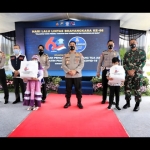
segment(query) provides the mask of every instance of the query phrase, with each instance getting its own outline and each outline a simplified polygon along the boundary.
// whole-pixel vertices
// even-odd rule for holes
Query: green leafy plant
[[[100,77],[101,78],[97,77],[92,77],[91,82],[92,80],[93,84],[102,82],[102,78]]]
[[[123,65],[123,59],[126,52],[126,49],[124,48],[120,48],[119,52],[121,60],[121,65]]]
[[[149,76],[150,76],[150,72],[145,73]]]
[[[57,77],[53,77],[49,76],[48,78],[48,82],[46,86],[47,91],[56,91],[57,92],[59,85],[60,81],[62,81],[62,80],[59,76]]]

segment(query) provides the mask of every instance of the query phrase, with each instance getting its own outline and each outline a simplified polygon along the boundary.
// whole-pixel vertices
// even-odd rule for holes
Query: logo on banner
[[[66,26],[69,26],[69,22],[66,22]]]
[[[46,43],[45,46],[46,50],[53,52],[57,52],[61,50],[66,49],[65,45],[64,44],[64,39],[60,38],[58,39],[54,37],[50,37]]]
[[[71,38],[69,42],[70,42],[71,41],[75,41],[76,43],[76,52],[81,52],[85,50],[87,44],[86,43],[85,39],[81,37],[77,36],[72,38]],[[69,44],[68,42],[68,47],[69,45]]]
[[[75,24],[75,22],[70,22],[70,25],[74,26]]]

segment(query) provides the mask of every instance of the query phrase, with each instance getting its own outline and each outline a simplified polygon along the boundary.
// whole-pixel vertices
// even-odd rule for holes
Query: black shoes
[[[102,100],[101,104],[105,104],[105,102],[106,101]]]
[[[83,105],[80,103],[78,103],[77,106],[81,109],[83,109]]]
[[[110,103],[109,106],[106,108],[111,109],[112,105]]]
[[[4,104],[7,104],[8,103],[8,99],[6,97],[5,100]]]
[[[115,107],[119,110],[120,110],[122,109],[118,106]]]
[[[42,103],[45,103],[45,100],[41,100]]]
[[[71,106],[71,104],[72,103],[68,102],[64,105],[64,108],[69,108],[67,107]]]
[[[116,103],[114,102],[111,104],[116,105]]]
[[[127,102],[123,107],[124,109],[128,109],[126,108],[130,107],[130,102],[128,100]]]
[[[11,104],[15,104],[22,101],[19,100],[16,100]]]
[[[136,102],[135,106],[133,110],[134,111],[138,111],[140,109],[139,106],[139,102]]]
[[[5,101],[4,104],[7,104],[8,102],[9,101]]]

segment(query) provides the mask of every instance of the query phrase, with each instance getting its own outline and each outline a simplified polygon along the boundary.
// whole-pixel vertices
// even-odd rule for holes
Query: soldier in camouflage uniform
[[[42,101],[40,102],[45,103],[45,101],[47,94],[46,85],[48,81],[48,71],[47,71],[50,66],[50,63],[48,55],[44,53],[44,46],[43,45],[39,45],[38,48],[39,52],[38,57],[39,55],[39,60],[43,68],[44,78],[44,84],[43,82],[41,90],[42,92]]]
[[[123,66],[126,72],[126,76],[124,86],[125,84],[125,94],[126,104],[122,107],[125,109],[129,107],[130,107],[131,94],[132,86],[134,89],[135,97],[135,101],[136,103],[134,108],[133,111],[138,111],[139,109],[139,105],[141,101],[141,92],[140,87],[142,86],[143,70],[144,65],[145,67],[146,59],[146,54],[144,50],[137,48],[137,44],[138,44],[136,40],[135,39],[131,39],[129,42],[131,49],[125,53],[123,61]]]
[[[105,104],[107,96],[108,82],[108,80],[106,76],[107,72],[109,72],[109,71],[113,64],[112,63],[112,58],[117,57],[118,57],[119,61],[120,59],[119,51],[118,53],[117,51],[112,48],[114,48],[114,44],[113,40],[110,40],[107,42],[108,50],[104,50],[101,55],[97,66],[97,72],[96,76],[99,77],[100,77],[101,67],[103,68],[102,73],[102,79],[103,93],[102,104]],[[115,105],[115,102],[112,103]]]
[[[74,41],[70,41],[69,45],[70,49],[69,53],[68,53],[63,56],[62,63],[62,69],[63,69],[65,73],[66,89],[66,93],[65,95],[67,103],[64,106],[64,108],[69,108],[67,107],[71,106],[70,100],[71,94],[72,89],[73,85],[75,86],[76,96],[78,100],[77,105],[81,110],[83,107],[82,103],[81,102],[82,95],[81,86],[81,82],[82,74],[81,72],[84,66],[84,58],[82,54],[76,52],[76,42]]]

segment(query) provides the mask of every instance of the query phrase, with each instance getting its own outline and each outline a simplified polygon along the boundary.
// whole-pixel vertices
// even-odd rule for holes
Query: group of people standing
[[[12,103],[15,104],[21,101],[20,94],[20,90],[21,88],[22,98],[22,99],[24,102],[24,105],[27,105],[26,101],[24,101],[24,99],[26,99],[26,93],[29,89],[29,81],[28,81],[25,79],[20,78],[20,73],[21,61],[27,61],[27,59],[25,55],[21,54],[20,46],[18,45],[14,45],[13,49],[13,53],[10,57],[8,61],[8,66],[9,68],[12,72],[13,81],[15,97],[15,101]],[[47,54],[44,53],[44,46],[39,44],[38,49],[39,52],[32,57],[32,60],[38,60],[40,66],[39,70],[42,69],[42,73],[40,75],[39,73],[40,79],[37,75],[37,78],[39,78],[39,80],[36,81],[39,81],[41,84],[41,86],[39,86],[40,90],[41,93],[42,91],[41,98],[41,102],[45,103],[46,95],[47,95],[46,86],[48,78],[48,72],[47,70],[50,66],[50,62]],[[7,104],[9,101],[9,92],[6,81],[6,76],[5,72],[4,65],[6,61],[6,57],[4,53],[5,52],[0,51],[0,79],[2,87],[4,91],[4,100],[5,100],[4,104]],[[33,91],[29,94],[32,95]],[[37,79],[31,79],[35,81]],[[40,80],[41,78],[43,81],[42,83],[41,80]],[[31,104],[27,104],[30,105],[32,105],[33,101]],[[41,105],[39,104],[38,104],[39,106]],[[31,95],[30,98],[32,97]]]
[[[131,98],[132,90],[134,90],[135,102],[136,102],[134,107],[133,111],[137,111],[141,108],[139,106],[142,99],[141,98],[141,93],[142,95],[140,88],[142,86],[143,72],[143,67],[145,66],[146,62],[146,52],[143,50],[138,48],[138,41],[137,43],[136,39],[130,39],[129,42],[130,50],[126,51],[126,52],[123,59],[123,66],[125,73],[125,80],[123,81],[125,96],[126,103],[123,107],[123,109],[128,109],[126,108],[130,107],[130,102]],[[101,68],[103,68],[102,71],[102,85],[103,87],[102,102],[100,103],[105,104],[107,96],[107,91],[108,85],[110,89],[109,100],[109,104],[108,109],[111,109],[113,103],[119,111],[120,110],[122,109],[119,106],[119,98],[120,86],[122,86],[121,84],[119,85],[113,84],[115,85],[109,85],[109,80],[113,80],[110,78],[109,77],[109,73],[108,73],[113,65],[121,65],[120,62],[120,57],[119,52],[116,51],[112,48],[114,48],[114,44],[113,40],[109,40],[107,44],[108,49],[102,52],[101,56],[97,66],[97,77],[101,76],[100,75]],[[114,100],[114,96],[115,96],[116,102],[115,104]]]
[[[99,77],[101,76],[100,72],[102,72],[102,83],[103,89],[102,100],[101,104],[105,104],[107,97],[107,92],[108,86],[110,89],[109,100],[109,104],[108,109],[111,109],[112,105],[115,105],[118,110],[122,110],[119,106],[120,86],[124,86],[126,104],[122,108],[127,109],[130,105],[131,96],[132,88],[134,89],[135,99],[136,104],[135,105],[133,111],[139,111],[139,105],[141,101],[141,94],[140,87],[142,86],[143,68],[146,62],[146,54],[144,50],[138,48],[136,39],[130,39],[129,44],[131,49],[126,52],[123,59],[123,67],[125,74],[125,80],[120,84],[110,84],[109,80],[113,80],[114,79],[109,77],[109,71],[113,65],[120,65],[120,56],[118,51],[114,50],[115,45],[113,40],[109,40],[107,43],[107,50],[104,50],[100,56],[99,61],[97,65],[97,71],[96,76]],[[31,106],[27,110],[37,110],[41,106],[41,102],[45,102],[46,97],[47,93],[46,90],[46,86],[48,78],[48,72],[47,70],[50,66],[50,62],[47,54],[44,53],[44,46],[39,44],[38,49],[39,53],[33,56],[32,55],[32,60],[38,62],[38,66],[39,71],[37,77],[29,81],[25,79],[21,79],[19,73],[21,61],[27,61],[26,56],[21,54],[20,53],[20,46],[15,44],[13,50],[14,54],[10,56],[10,58],[8,62],[10,70],[12,71],[13,81],[15,93],[16,98],[13,104],[20,102],[19,85],[22,93],[23,105]],[[83,110],[82,99],[82,88],[81,84],[82,78],[82,70],[84,66],[84,58],[82,54],[76,51],[76,41],[69,41],[69,52],[63,56],[62,63],[62,68],[65,72],[66,90],[65,96],[66,98],[66,102],[63,108],[67,108],[72,105],[70,101],[72,88],[74,84],[76,94],[77,102],[77,107]],[[0,79],[2,86],[4,90],[4,94],[5,104],[7,104],[9,97],[9,93],[6,82],[6,77],[4,67],[5,62],[6,58],[4,53],[0,51]]]

